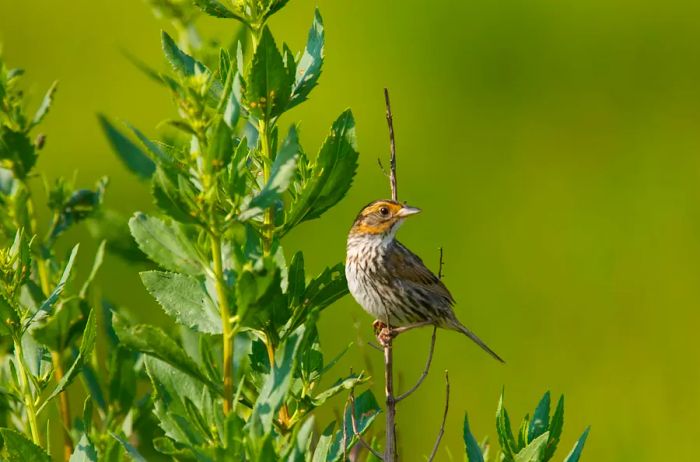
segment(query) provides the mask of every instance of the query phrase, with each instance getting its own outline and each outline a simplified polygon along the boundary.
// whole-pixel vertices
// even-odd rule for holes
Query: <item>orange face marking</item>
[[[403,207],[402,205],[391,201],[377,201],[367,206],[361,211],[354,224],[352,232],[362,234],[382,234],[388,232],[400,217],[396,216]],[[386,213],[382,213],[383,209]]]

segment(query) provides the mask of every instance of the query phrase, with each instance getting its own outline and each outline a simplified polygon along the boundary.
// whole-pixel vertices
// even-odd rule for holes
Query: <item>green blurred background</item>
[[[498,364],[457,333],[439,334],[433,370],[422,389],[399,407],[399,436],[406,461],[430,452],[442,413],[444,368],[450,371],[452,394],[445,443],[438,460],[462,460],[461,424],[467,410],[476,436],[495,435],[494,414],[502,385],[513,421],[530,411],[545,390],[566,394],[566,421],[559,461],[588,423],[593,427],[583,458],[590,461],[693,460],[698,426],[700,379],[698,339],[700,272],[700,3],[680,0],[556,1],[319,1],[294,0],[271,22],[275,36],[301,50],[317,3],[324,17],[327,35],[326,61],[320,87],[282,123],[302,120],[302,141],[307,152],[316,152],[333,119],[349,105],[357,117],[361,164],[353,190],[340,205],[320,220],[302,225],[285,242],[286,249],[302,248],[312,270],[343,260],[346,231],[363,204],[388,194],[388,186],[375,161],[389,152],[381,88],[391,88],[397,136],[400,198],[425,210],[403,227],[399,237],[435,269],[440,245],[445,247],[445,280],[457,300],[458,316],[507,360],[506,367]],[[0,1],[0,37],[8,65],[26,68],[35,105],[54,78],[61,81],[57,99],[45,127],[49,138],[39,166],[50,178],[78,171],[78,183],[89,187],[102,173],[112,177],[106,203],[126,214],[152,208],[146,187],[125,170],[108,147],[95,118],[97,112],[128,121],[155,137],[158,123],[175,112],[167,94],[125,60],[122,49],[163,70],[158,31],[165,25],[152,17],[149,6],[141,0]],[[370,319],[348,296],[323,314],[321,336],[329,357],[354,340],[351,352],[337,367],[338,374],[367,367],[381,375],[381,355],[364,345],[371,338]],[[100,278],[103,294],[147,321],[160,322],[164,317],[139,282],[136,269],[112,256]],[[410,333],[398,340],[398,367],[404,387],[420,374],[427,351],[429,331]],[[233,23],[201,19],[207,37],[229,38]],[[74,237],[85,241],[84,266],[94,244],[80,231]],[[381,379],[372,386],[381,395]]]

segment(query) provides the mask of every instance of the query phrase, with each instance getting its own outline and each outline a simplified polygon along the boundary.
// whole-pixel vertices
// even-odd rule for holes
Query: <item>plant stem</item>
[[[223,406],[224,414],[227,415],[232,408],[233,394],[233,332],[230,319],[230,309],[228,299],[226,286],[224,280],[222,258],[222,250],[220,237],[211,232],[210,236],[212,256],[213,260],[216,290],[219,303],[223,329],[223,384],[224,402]]]
[[[17,359],[17,362],[22,383],[22,391],[28,418],[31,435],[33,441],[36,445],[41,446],[40,437],[38,432],[37,417],[34,399],[31,392],[29,380],[24,361],[24,357],[22,348],[21,339],[15,339],[14,343],[14,347]]]
[[[73,452],[73,442],[70,435],[69,430],[71,426],[69,397],[65,390],[58,395],[59,402],[59,406],[63,427],[63,437],[64,459],[66,462],[70,459]],[[54,371],[54,377],[57,383],[63,379],[64,372],[59,352],[53,350],[51,353]]]
[[[271,159],[269,135],[267,123],[262,119],[258,121],[258,130],[262,154],[263,172],[263,181],[265,185],[268,182],[270,177],[270,171]],[[263,222],[263,237],[262,241],[264,254],[269,255],[271,249],[273,237],[274,210],[271,206],[265,210]]]
[[[397,456],[396,443],[396,425],[395,421],[396,411],[396,401],[394,396],[393,377],[393,352],[392,339],[390,338],[384,344],[385,374],[386,417],[386,425],[385,429],[386,437],[384,457],[384,462],[394,462]]]
[[[74,446],[69,431],[71,427],[70,400],[65,389],[59,396],[59,410],[63,426],[63,438],[64,460],[68,462],[73,452]],[[37,265],[37,271],[41,288],[44,296],[48,297],[51,292],[49,270],[44,256],[45,244],[39,243],[40,251],[36,259]],[[64,372],[59,351],[51,351],[52,363],[54,373],[54,377],[57,383],[61,381],[64,375]],[[33,218],[35,207],[34,206],[31,189],[28,184],[25,184],[28,194],[28,210]],[[37,229],[36,218],[31,219],[32,232],[36,235],[38,234]],[[54,227],[58,219],[58,215],[54,213],[53,223],[51,229]]]

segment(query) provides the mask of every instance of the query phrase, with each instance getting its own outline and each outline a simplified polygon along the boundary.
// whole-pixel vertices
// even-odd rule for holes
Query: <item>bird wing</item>
[[[455,301],[448,289],[444,284],[433,272],[428,269],[420,258],[399,242],[395,241],[398,252],[389,252],[387,264],[391,274],[395,275],[400,281],[422,291],[426,291],[445,300],[449,305],[453,305]]]

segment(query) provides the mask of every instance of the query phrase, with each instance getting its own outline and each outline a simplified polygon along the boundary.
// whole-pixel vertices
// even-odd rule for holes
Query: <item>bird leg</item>
[[[395,338],[400,334],[416,328],[435,324],[431,321],[424,321],[404,326],[393,328],[388,326],[380,320],[375,320],[373,323],[373,330],[380,344],[385,347]]]

